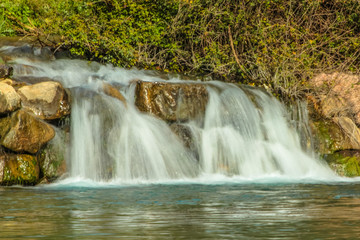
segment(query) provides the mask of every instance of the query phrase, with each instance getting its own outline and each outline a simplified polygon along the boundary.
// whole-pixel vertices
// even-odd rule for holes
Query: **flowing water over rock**
[[[296,112],[297,118],[304,121],[294,121],[279,102],[261,89],[215,82],[183,81],[176,77],[166,81],[163,76],[150,71],[127,70],[76,60],[54,60],[50,57],[41,57],[41,51],[23,47],[19,50],[9,47],[2,47],[0,52],[17,53],[9,58],[14,68],[14,78],[31,83],[53,80],[59,81],[70,90],[72,98],[70,130],[57,129],[55,138],[48,143],[41,156],[46,168],[40,170],[50,178],[56,178],[57,172],[67,170],[66,178],[52,184],[24,188],[20,187],[0,187],[0,238],[12,239],[190,239],[352,239],[359,235],[359,185],[357,181],[337,177],[324,162],[315,158],[308,141],[300,141],[296,128],[307,136],[306,112]],[[22,161],[13,157],[10,163],[16,169],[30,157],[24,154]],[[196,103],[197,108],[191,108],[191,103]],[[67,158],[67,164],[63,164],[62,158]],[[198,94],[195,99],[189,92]]]
[[[126,70],[78,60],[62,60],[44,61],[17,57],[13,59],[14,78],[21,80],[34,79],[52,79],[60,82],[66,87],[71,89],[72,100],[71,131],[69,170],[70,176],[99,181],[134,182],[197,178],[219,174],[229,177],[242,177],[246,179],[280,176],[300,178],[330,179],[336,177],[324,163],[302,150],[299,138],[294,129],[290,128],[285,110],[279,102],[261,89],[216,82],[183,81],[178,78],[171,78],[166,81],[154,72],[134,70]],[[182,125],[189,137],[185,144],[179,133],[175,134],[170,124]],[[115,89],[119,90],[118,97],[113,97]],[[13,51],[11,47],[2,51]],[[109,86],[113,88],[110,93]]]

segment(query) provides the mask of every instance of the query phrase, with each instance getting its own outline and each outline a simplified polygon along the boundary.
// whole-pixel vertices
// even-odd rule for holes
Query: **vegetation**
[[[319,72],[342,71],[360,73],[360,2],[356,0],[191,0],[2,0],[0,4],[0,35],[19,35],[35,37],[40,44],[50,46],[56,51],[60,48],[69,49],[72,54],[85,57],[89,59],[125,67],[136,67],[183,73],[208,75],[222,80],[264,85],[283,96],[298,97],[307,89],[306,80]]]

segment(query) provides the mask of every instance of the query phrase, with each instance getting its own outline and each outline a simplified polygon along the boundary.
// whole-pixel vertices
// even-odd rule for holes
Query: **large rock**
[[[166,121],[172,122],[177,121],[186,121],[191,119],[195,119],[204,115],[205,110],[208,99],[208,93],[205,85],[196,83],[191,83],[187,84],[181,83],[153,82],[138,81],[136,87],[136,98],[135,103],[139,110],[153,115]]]
[[[56,82],[49,81],[47,82],[43,82],[32,85],[19,88],[18,91],[22,101],[23,108],[33,113],[40,118],[48,120],[58,119],[62,117],[70,114],[70,100],[68,92],[64,89],[60,83]]]
[[[194,136],[194,134],[188,126],[183,124],[176,123],[172,123],[170,126],[170,128],[175,134],[187,149],[190,150],[190,151],[197,160],[199,156],[199,155],[197,147],[194,140],[196,136]]]
[[[341,128],[338,124],[331,120],[320,120],[315,122],[310,122],[310,126],[312,130],[314,136],[315,144],[315,150],[322,155],[325,154],[331,154],[337,151],[352,149],[358,149],[358,143],[354,142]]]
[[[338,175],[342,176],[351,177],[360,176],[360,151],[358,150],[345,150],[330,154],[324,155],[325,160],[327,161],[329,165]]]
[[[67,168],[66,162],[68,145],[69,143],[69,134],[64,131],[59,130],[56,134],[55,138],[50,141],[41,151],[38,155],[38,159],[42,176],[47,182],[51,182],[61,177],[66,174]]]
[[[126,100],[124,96],[120,93],[120,91],[113,86],[107,83],[103,83],[102,88],[105,94],[112,97],[117,99],[122,102],[123,102],[124,105],[127,106]]]
[[[0,141],[1,145],[13,151],[18,152],[25,152],[34,153],[38,152],[40,148],[54,137],[55,133],[54,129],[48,124],[36,118],[30,114],[22,110],[17,110],[19,111],[13,113],[10,117],[0,119]]]
[[[23,154],[8,154],[0,156],[0,185],[12,185],[16,184],[23,185],[35,185],[39,178],[39,167],[35,156]]]
[[[0,82],[0,114],[3,114],[15,111],[16,110],[21,107],[21,100],[19,95],[18,95],[13,87],[7,84]]]
[[[355,123],[360,126],[360,77],[356,75],[353,75],[341,73],[326,74],[324,73],[317,76],[309,81],[310,86],[314,89],[317,96],[311,96],[312,100],[317,107],[317,113],[326,118],[330,118],[340,116],[348,117],[352,118],[354,116]]]

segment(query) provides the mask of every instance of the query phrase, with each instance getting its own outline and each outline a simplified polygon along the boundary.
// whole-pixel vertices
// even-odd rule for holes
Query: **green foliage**
[[[357,157],[346,157],[337,161],[343,165],[344,172],[344,176],[351,177],[360,176],[360,168],[359,161]]]
[[[321,71],[329,72],[340,71],[359,73],[360,60],[360,2],[356,0],[331,0],[327,1],[297,0],[195,0],[191,1],[179,0],[19,0],[3,0],[0,4],[0,35],[27,35],[34,36],[43,44],[70,49],[73,54],[106,63],[111,63],[118,66],[147,68],[168,71],[207,75],[220,79],[268,86],[281,96],[299,97],[307,89],[306,80]]]

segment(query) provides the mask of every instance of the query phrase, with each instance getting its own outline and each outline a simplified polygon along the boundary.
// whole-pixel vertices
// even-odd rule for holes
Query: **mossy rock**
[[[342,151],[334,153],[335,154],[324,155],[324,159],[328,162],[329,165],[338,175],[348,177],[353,177],[360,176],[360,151],[354,150],[345,150],[347,151]]]
[[[353,149],[353,145],[351,141],[342,130],[336,123],[330,120],[320,120],[322,121],[311,122],[310,125],[314,134],[315,146],[315,150],[321,154],[332,154],[338,151]]]
[[[22,154],[5,154],[0,157],[0,185],[34,185],[38,182],[39,178],[39,168],[38,163],[36,157],[32,155]]]
[[[67,169],[66,159],[67,155],[67,147],[69,143],[69,134],[62,130],[58,130],[55,137],[42,149],[38,155],[38,159],[41,173],[41,177],[47,179],[47,182],[52,182],[64,175],[66,173]]]

